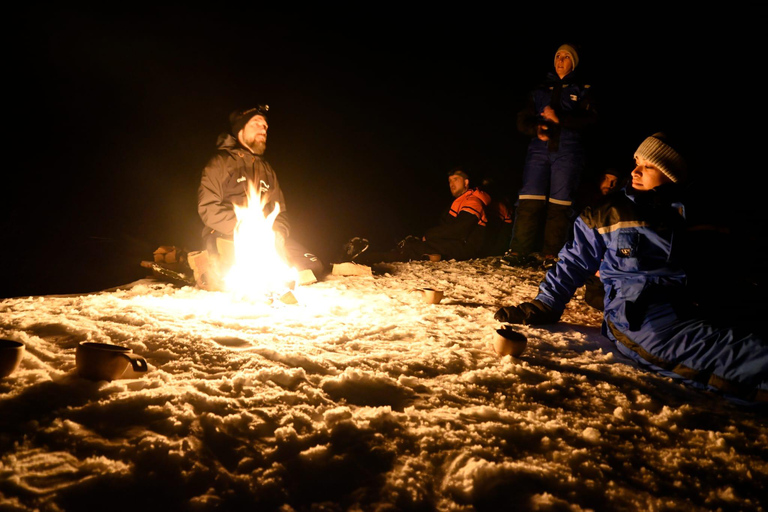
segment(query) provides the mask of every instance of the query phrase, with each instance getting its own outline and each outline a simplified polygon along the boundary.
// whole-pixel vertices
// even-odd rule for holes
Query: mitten
[[[524,302],[517,306],[504,307],[498,310],[494,317],[497,321],[513,324],[537,325],[555,323],[559,321],[561,314],[554,311],[551,307],[540,301],[535,299],[530,302]]]
[[[509,306],[500,308],[494,315],[494,319],[498,321],[513,324],[523,324],[525,319],[525,313],[517,306]]]

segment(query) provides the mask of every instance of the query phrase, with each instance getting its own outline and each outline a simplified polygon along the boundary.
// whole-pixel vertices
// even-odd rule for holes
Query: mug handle
[[[122,354],[131,364],[134,372],[146,372],[148,368],[146,360],[141,356],[131,353],[124,353]]]

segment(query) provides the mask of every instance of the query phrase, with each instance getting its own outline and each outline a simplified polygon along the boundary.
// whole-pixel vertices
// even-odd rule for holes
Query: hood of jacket
[[[216,145],[218,150],[225,151],[230,153],[237,149],[243,150],[251,154],[255,154],[251,150],[242,144],[241,144],[239,140],[229,133],[224,132],[219,135],[217,139]],[[263,158],[263,155],[255,155],[261,158]]]

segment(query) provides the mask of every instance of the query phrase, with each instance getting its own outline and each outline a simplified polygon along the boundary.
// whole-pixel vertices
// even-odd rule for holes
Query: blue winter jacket
[[[522,110],[517,115],[517,126],[519,131],[535,140],[537,136],[537,126],[544,121],[541,114],[546,106],[551,106],[555,111],[559,119],[559,125],[550,125],[550,142],[548,143],[550,151],[557,151],[561,140],[568,143],[581,143],[584,135],[588,129],[597,123],[597,111],[591,86],[581,81],[579,74],[575,72],[570,73],[561,79],[553,72],[549,72],[544,81],[531,92]]]
[[[731,396],[761,402],[768,400],[768,341],[752,333],[739,333],[732,329],[715,326],[696,316],[695,310],[686,296],[686,274],[683,267],[684,259],[685,216],[677,184],[669,183],[648,192],[637,192],[629,186],[621,193],[613,194],[602,204],[586,208],[574,223],[574,238],[559,252],[557,265],[548,272],[536,298],[561,314],[574,292],[599,270],[605,291],[603,333],[616,343],[621,352],[640,363],[669,376],[680,377],[699,387],[721,391]]]

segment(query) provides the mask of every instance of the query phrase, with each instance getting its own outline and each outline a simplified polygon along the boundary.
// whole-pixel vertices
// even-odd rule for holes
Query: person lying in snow
[[[534,300],[514,306],[501,307],[494,316],[501,322],[532,325],[558,323],[567,303],[579,287],[598,270],[605,289],[603,333],[616,344],[619,351],[644,367],[668,376],[681,379],[697,388],[718,392],[736,402],[754,405],[768,403],[768,340],[762,335],[703,320],[687,296],[684,249],[681,245],[685,230],[684,206],[681,202],[681,183],[686,179],[687,167],[676,143],[663,133],[657,133],[643,140],[634,155],[636,166],[631,175],[631,182],[600,206],[586,208],[575,222],[573,239],[560,251],[556,265],[548,271]]]

